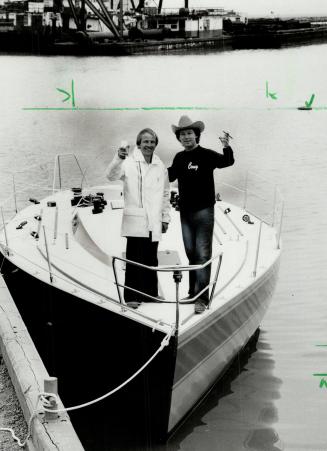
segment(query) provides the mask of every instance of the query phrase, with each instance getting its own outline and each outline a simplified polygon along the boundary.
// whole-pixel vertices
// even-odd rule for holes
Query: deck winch
[[[40,203],[37,199],[33,198],[29,198],[29,200],[31,203],[38,204]]]
[[[74,206],[79,204],[82,198],[82,188],[78,187],[79,188],[71,188],[72,192],[74,193],[74,197],[71,200],[71,205]]]

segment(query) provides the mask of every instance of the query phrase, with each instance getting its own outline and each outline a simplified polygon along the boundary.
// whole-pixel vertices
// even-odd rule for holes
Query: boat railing
[[[62,153],[55,155],[54,160],[41,161],[21,169],[17,169],[14,173],[9,171],[1,175],[5,181],[1,195],[0,205],[6,220],[9,220],[30,202],[38,203],[38,199],[48,196],[64,189],[68,189],[74,186],[80,187],[87,183],[86,176],[86,170],[83,170],[79,160],[75,154],[71,153]]]
[[[22,204],[26,207],[26,201],[33,199],[33,192],[36,197],[44,197],[45,193],[49,195],[61,190],[76,187],[90,186],[86,176],[92,166],[86,164],[82,165],[74,153],[57,153],[52,161],[38,163],[9,175],[5,190],[8,195],[8,199],[12,198],[11,213],[18,213]],[[237,182],[221,179],[220,174],[217,189],[222,200],[227,200],[237,205],[245,211],[255,216],[267,224],[276,228],[278,245],[279,248],[284,208],[284,199],[278,186],[259,176],[252,171],[248,171],[239,173],[233,173],[233,177],[237,176]],[[104,166],[101,163],[101,168],[104,177]],[[12,185],[13,196],[9,194]],[[27,180],[26,173],[31,174]],[[99,174],[97,174],[97,182],[99,182]],[[105,176],[102,180],[107,183]]]
[[[98,305],[103,305],[107,303],[113,306],[119,306],[123,312],[132,310],[122,304],[116,299],[112,298],[84,284],[79,280],[72,278],[67,274],[59,269],[53,261],[51,257],[51,246],[49,242],[46,243],[45,257],[44,261],[46,265],[41,264],[34,261],[27,256],[15,250],[13,253],[10,247],[6,247],[5,243],[0,241],[0,247],[5,255],[18,257],[18,258],[25,267],[26,264],[29,268],[33,267],[33,275],[38,278],[49,277],[50,284],[56,287],[60,281],[72,295],[81,297],[86,296]],[[159,320],[148,315],[138,310],[136,312],[134,309],[132,313],[152,324],[154,329],[159,325],[171,329],[172,324],[162,319]],[[49,241],[49,239],[44,228],[42,234],[45,240]],[[1,272],[2,263],[0,265],[0,270]],[[108,282],[108,278],[104,280]]]
[[[86,169],[82,170],[82,168],[77,157],[74,153],[59,153],[61,154],[56,154],[54,158],[53,180],[52,189],[54,194],[56,190],[55,185],[56,187],[56,174],[57,174],[59,186],[59,190],[62,190],[62,174],[61,159],[64,157],[71,157],[77,166],[81,175],[80,187],[82,188],[84,181],[86,181]]]
[[[276,229],[276,237],[277,247],[280,247],[281,234],[284,212],[284,198],[278,185],[272,183],[256,174],[251,171],[247,171],[244,176],[238,176],[237,184],[229,181],[221,180],[217,183],[217,200],[227,200],[240,207],[244,212],[254,216],[264,223]]]
[[[114,276],[118,294],[119,301],[123,306],[123,297],[120,290],[122,289],[134,292],[155,302],[165,302],[173,304],[174,302],[176,305],[176,315],[175,326],[177,333],[179,328],[180,304],[193,303],[206,291],[211,287],[208,308],[210,307],[214,294],[217,283],[222,260],[223,253],[221,252],[211,258],[204,263],[199,265],[171,265],[149,266],[144,264],[129,260],[125,258],[116,256],[112,258]],[[116,265],[116,261],[120,261],[124,263],[150,271],[172,273],[175,284],[175,300],[158,300],[158,298],[123,284],[119,283]],[[182,278],[182,272],[189,272],[197,270],[201,270],[211,264],[217,260],[217,266],[213,280],[197,294],[186,302],[180,301],[179,288]]]

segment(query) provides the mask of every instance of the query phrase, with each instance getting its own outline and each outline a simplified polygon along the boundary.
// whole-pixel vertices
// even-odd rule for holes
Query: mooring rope
[[[170,339],[174,332],[175,328],[173,326],[170,331],[166,335],[161,342],[160,346],[148,360],[131,376],[118,386],[100,397],[85,403],[67,408],[55,409],[46,408],[52,405],[50,398],[53,398],[58,403],[58,395],[54,393],[41,392],[38,394],[36,407],[29,420],[27,436],[23,442],[18,438],[12,428],[0,427],[0,431],[8,432],[11,433],[12,437],[17,443],[19,447],[24,447],[31,436],[31,429],[33,420],[38,414],[46,412],[53,413],[61,413],[75,410],[90,406],[112,395],[121,389],[141,373],[152,361],[169,343]],[[42,408],[37,408],[40,401],[42,404]]]

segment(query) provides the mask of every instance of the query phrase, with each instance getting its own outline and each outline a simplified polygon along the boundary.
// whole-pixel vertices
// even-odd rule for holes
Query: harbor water
[[[171,130],[171,124],[177,124],[181,114],[187,114],[194,120],[202,120],[206,127],[200,142],[205,147],[221,150],[219,139],[223,130],[230,132],[236,161],[235,166],[216,172],[217,187],[221,177],[236,185],[247,170],[278,186],[284,194],[283,249],[278,285],[255,347],[210,394],[203,404],[188,419],[166,445],[130,442],[128,437],[113,438],[110,428],[90,432],[84,427],[80,434],[86,450],[94,451],[119,450],[250,451],[327,451],[327,433],[323,420],[327,412],[327,387],[319,374],[327,373],[327,213],[326,204],[327,182],[327,124],[326,43],[273,50],[250,50],[119,57],[46,57],[0,54],[1,113],[0,182],[1,200],[12,195],[11,173],[19,171],[21,182],[32,189],[39,181],[30,177],[29,168],[43,165],[59,153],[75,153],[86,170],[85,177],[99,184],[104,183],[104,170],[122,140],[134,143],[136,135],[143,127],[152,127],[159,135],[158,154],[168,166],[180,146]],[[92,365],[92,356],[85,356],[85,365]],[[307,102],[312,110],[297,110]]]

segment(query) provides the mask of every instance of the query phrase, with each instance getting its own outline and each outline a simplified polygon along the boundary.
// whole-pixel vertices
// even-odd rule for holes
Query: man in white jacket
[[[124,181],[124,207],[121,234],[127,238],[126,253],[126,259],[150,266],[158,266],[157,251],[162,232],[166,232],[170,220],[169,211],[170,207],[169,200],[169,184],[167,171],[164,165],[157,155],[153,155],[159,139],[153,130],[146,128],[139,132],[136,139],[136,146],[133,152],[129,155],[129,147],[120,147],[117,153],[108,167],[106,172],[107,178],[111,181],[120,180]],[[158,283],[156,271],[141,268],[131,264],[126,264],[125,287],[129,287],[154,297],[158,297]],[[125,302],[132,308],[137,308],[141,302],[153,302],[152,299],[125,288],[124,293]]]

